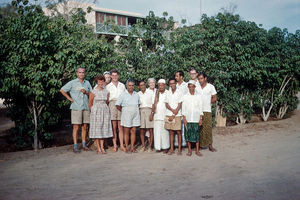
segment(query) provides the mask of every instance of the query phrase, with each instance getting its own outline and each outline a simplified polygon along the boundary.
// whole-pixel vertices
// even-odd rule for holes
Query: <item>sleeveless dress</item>
[[[113,137],[112,127],[111,122],[109,108],[106,103],[107,99],[108,91],[104,89],[100,91],[100,90],[96,88],[91,91],[94,95],[93,106],[91,107],[90,120],[90,128],[89,132],[90,138],[108,138]]]

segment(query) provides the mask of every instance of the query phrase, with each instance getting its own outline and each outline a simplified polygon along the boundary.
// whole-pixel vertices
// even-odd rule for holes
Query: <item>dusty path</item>
[[[225,128],[214,129],[215,145],[219,151],[215,154],[206,150],[202,151],[204,157],[171,156],[153,153],[141,153],[129,155],[121,152],[115,153],[109,152],[104,156],[99,156],[94,152],[84,152],[79,155],[75,155],[71,151],[72,146],[67,146],[42,150],[36,153],[32,151],[0,154],[0,199],[84,199],[133,200],[150,199],[154,200],[207,199],[222,199],[227,200],[244,199],[267,199],[278,200],[284,199],[295,200],[300,199],[300,110],[291,118],[284,120],[265,123],[257,123]]]

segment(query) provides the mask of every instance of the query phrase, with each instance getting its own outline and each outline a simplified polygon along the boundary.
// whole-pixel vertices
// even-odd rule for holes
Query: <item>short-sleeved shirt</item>
[[[154,95],[152,91],[146,90],[143,94],[140,90],[138,93],[138,94],[140,98],[140,108],[152,108],[152,99],[153,95]]]
[[[116,87],[113,83],[114,82],[112,82],[107,85],[106,84],[106,89],[108,90],[110,94],[109,99],[109,101],[113,101],[117,100],[120,95],[124,92],[125,92],[126,89],[124,84],[120,82],[119,81]]]
[[[61,88],[63,91],[68,92],[73,100],[73,102],[70,107],[71,110],[89,110],[88,103],[88,95],[84,94],[79,90],[84,89],[87,91],[85,92],[91,92],[92,90],[92,88],[89,82],[90,81],[85,80],[81,83],[79,79],[78,78],[71,81],[70,81]]]
[[[203,112],[211,112],[211,100],[212,96],[217,94],[215,87],[211,84],[209,83],[208,82],[204,88],[202,88],[200,84],[196,87],[196,91],[201,95],[203,104]]]
[[[138,107],[140,103],[140,101],[138,93],[134,91],[132,92],[134,93],[130,94],[129,93],[126,89],[125,92],[122,93],[118,98],[115,104],[116,105],[123,107]]]
[[[166,97],[165,99],[165,103],[168,103],[169,105],[172,109],[176,109],[178,106],[178,104],[182,102],[182,94],[177,88],[174,93],[171,91],[168,92]],[[172,111],[171,111],[168,109],[167,108],[166,114],[167,116],[171,116],[173,115]],[[181,109],[180,109],[176,116],[181,116]]]
[[[188,93],[189,89],[188,88],[188,84],[187,83],[183,81],[179,86],[178,82],[176,85],[177,90],[178,90],[183,94],[181,95],[186,95],[184,94]]]

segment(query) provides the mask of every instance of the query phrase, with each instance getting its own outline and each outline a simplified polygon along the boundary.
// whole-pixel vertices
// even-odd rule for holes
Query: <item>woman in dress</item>
[[[91,110],[90,117],[90,129],[89,133],[91,138],[95,139],[95,140],[97,147],[97,153],[106,154],[106,152],[104,148],[104,139],[107,138],[113,137],[112,128],[110,118],[110,114],[108,105],[109,93],[105,88],[105,80],[104,76],[100,74],[95,79],[97,86],[98,87],[94,88],[90,94],[89,99],[89,106]]]

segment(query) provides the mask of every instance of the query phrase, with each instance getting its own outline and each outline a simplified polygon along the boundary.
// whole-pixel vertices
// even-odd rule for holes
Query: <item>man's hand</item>
[[[74,101],[71,97],[69,100],[72,104]]]
[[[178,113],[179,112],[175,109],[172,109],[173,114],[176,116]]]
[[[86,90],[84,89],[79,90],[84,94],[86,94]]]
[[[170,122],[174,120],[175,116],[168,116],[168,121],[170,121]]]
[[[200,118],[199,122],[199,126],[202,126],[202,118]]]
[[[183,121],[183,122],[186,127],[188,123],[187,122],[186,118],[184,116]]]
[[[151,113],[149,117],[149,121],[153,121],[154,113]]]

